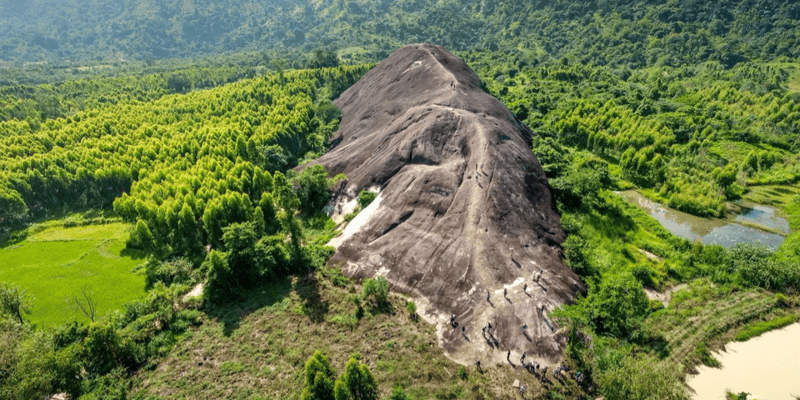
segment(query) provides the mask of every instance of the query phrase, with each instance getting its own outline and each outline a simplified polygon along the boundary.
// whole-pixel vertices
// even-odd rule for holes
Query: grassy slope
[[[84,285],[92,291],[99,315],[115,309],[144,293],[144,276],[130,272],[143,262],[140,255],[125,249],[125,241],[128,229],[128,224],[114,223],[102,225],[94,225],[67,228],[52,226],[33,234],[23,241],[0,249],[0,280],[13,283],[25,289],[34,296],[34,310],[29,317],[31,322],[44,325],[54,325],[75,319],[84,320],[84,316],[68,308],[64,297],[79,294]]]
[[[761,290],[739,290],[728,285],[716,285],[703,278],[690,283],[689,287],[674,293],[669,307],[650,315],[646,322],[646,326],[665,340],[669,354],[666,361],[682,363],[687,367],[687,371],[700,361],[694,352],[696,347],[702,343],[708,343],[710,348],[717,349],[730,340],[733,333],[739,330],[744,323],[767,316],[778,307],[774,296]]]
[[[581,393],[573,379],[562,378],[563,382],[551,382],[546,389],[540,386],[531,374],[508,365],[484,365],[482,374],[477,372],[475,366],[463,367],[466,373],[463,377],[458,370],[462,367],[446,358],[437,343],[435,327],[421,320],[413,321],[405,310],[406,298],[391,294],[392,314],[372,314],[368,309],[360,321],[355,318],[356,306],[351,299],[361,288],[351,283],[338,287],[322,274],[332,275],[331,270],[289,279],[246,294],[246,301],[209,311],[201,326],[192,331],[155,370],[140,375],[134,392],[141,395],[176,398],[297,399],[304,384],[303,368],[307,359],[316,350],[324,351],[340,374],[351,355],[356,355],[367,364],[379,383],[381,397],[387,396],[395,385],[406,387],[406,392],[414,399],[456,399],[511,399],[520,396],[511,384],[517,379],[528,386],[528,394],[542,396],[548,391],[560,391],[570,399]]]

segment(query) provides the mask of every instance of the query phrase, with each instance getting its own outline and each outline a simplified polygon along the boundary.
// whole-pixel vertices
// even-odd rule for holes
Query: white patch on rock
[[[330,241],[329,245],[338,249],[338,247],[355,234],[359,232],[360,229],[366,225],[370,218],[380,206],[380,203],[382,199],[382,194],[379,194],[368,207],[364,209],[349,223],[341,234]]]

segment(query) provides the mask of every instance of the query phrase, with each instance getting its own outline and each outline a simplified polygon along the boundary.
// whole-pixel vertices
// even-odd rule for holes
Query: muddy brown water
[[[648,199],[635,190],[616,192],[629,202],[647,211],[668,230],[677,236],[693,241],[699,240],[704,244],[716,244],[725,247],[732,247],[739,243],[763,244],[772,250],[777,249],[783,242],[785,238],[777,234],[767,232],[723,219],[713,218],[702,218],[673,209]],[[736,221],[754,223],[784,233],[789,233],[788,221],[775,215],[774,209],[764,206],[750,203],[734,204],[738,212],[732,219]]]
[[[748,399],[771,400],[794,400],[800,396],[800,324],[796,323],[785,328],[769,332],[745,342],[735,342],[728,344],[723,352],[715,352],[714,356],[722,363],[722,368],[698,367],[698,374],[687,378],[687,385],[694,391],[693,400],[724,400],[726,390],[736,394],[743,392],[750,393]]]

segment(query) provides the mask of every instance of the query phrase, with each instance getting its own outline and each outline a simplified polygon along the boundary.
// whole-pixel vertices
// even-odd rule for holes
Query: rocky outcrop
[[[544,173],[531,150],[532,133],[501,102],[484,92],[475,73],[461,60],[437,45],[421,44],[400,48],[333,102],[343,111],[340,130],[333,140],[336,146],[315,162],[323,165],[331,175],[343,173],[349,178],[336,194],[334,212],[343,214],[351,210],[359,192],[366,189],[378,192],[376,200],[356,217],[332,244],[338,249],[329,263],[341,266],[347,274],[359,278],[385,275],[396,290],[413,294],[425,317],[439,324],[441,342],[450,357],[462,363],[504,361],[509,349],[516,364],[522,351],[543,361],[553,362],[559,358],[564,342],[548,313],[560,305],[572,301],[577,292],[584,290],[580,280],[562,261],[560,245],[565,238]],[[450,326],[450,315],[455,313],[458,329]],[[491,334],[483,335],[482,327],[492,324]],[[537,283],[532,278],[541,272]]]

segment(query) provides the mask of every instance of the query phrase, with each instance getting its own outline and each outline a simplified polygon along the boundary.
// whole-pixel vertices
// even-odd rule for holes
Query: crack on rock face
[[[548,314],[560,305],[571,302],[584,288],[579,279],[562,261],[561,244],[565,238],[543,170],[531,151],[532,133],[503,104],[483,91],[477,76],[464,62],[437,45],[419,44],[398,49],[333,102],[342,110],[342,119],[334,148],[314,162],[323,165],[331,176],[343,172],[349,179],[335,193],[331,211],[346,210],[361,190],[371,188],[380,194],[332,243],[337,249],[329,264],[346,266],[345,273],[357,279],[384,274],[396,290],[412,294],[422,306],[420,314],[430,322],[438,324],[437,334],[449,358],[468,365],[476,360],[504,362],[508,350],[518,357],[521,352],[543,364],[558,362],[566,340]],[[452,314],[456,314],[457,330],[449,323]],[[491,324],[490,335],[481,329]]]

